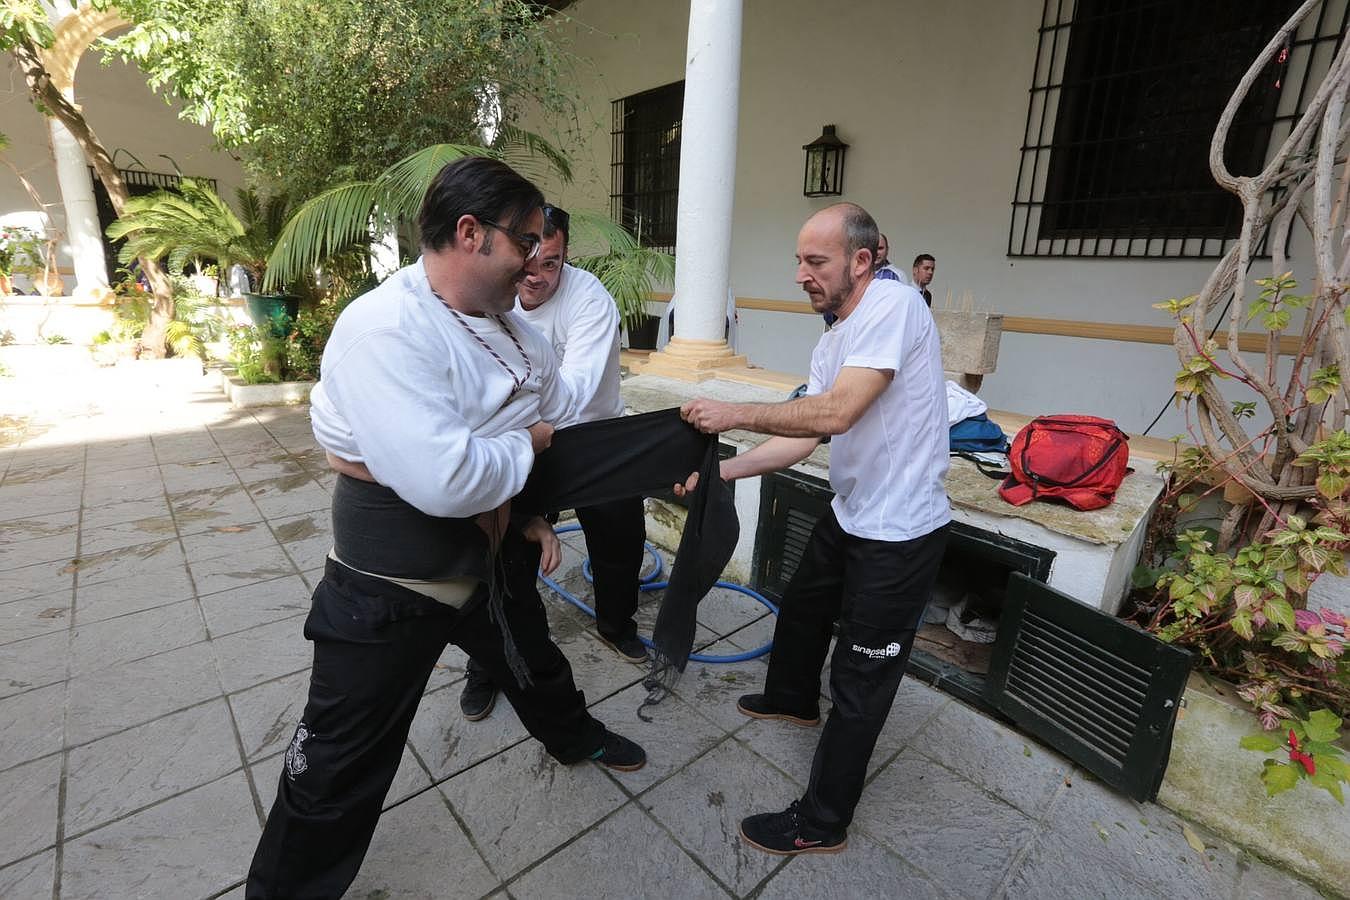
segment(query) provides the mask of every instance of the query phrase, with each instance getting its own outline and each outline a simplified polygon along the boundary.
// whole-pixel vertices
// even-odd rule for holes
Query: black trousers
[[[645,521],[642,497],[630,497],[599,505],[576,508],[576,513],[583,532],[592,569],[597,628],[601,636],[614,643],[635,637],[637,630],[633,617],[638,605],[640,573],[644,557]]]
[[[539,548],[512,534],[502,546],[508,581],[519,601],[507,599],[506,614],[520,653],[534,676],[531,687],[520,689],[504,658],[501,631],[490,620],[486,603],[478,599],[459,611],[382,580],[364,576],[330,561],[313,599],[304,634],[315,646],[308,704],[285,759],[276,798],[252,862],[246,892],[247,898],[340,898],[356,876],[376,826],[383,800],[395,775],[411,723],[431,671],[448,642],[465,650],[503,690],[527,729],[555,759],[565,764],[585,760],[601,747],[605,728],[587,712],[584,697],[575,685],[568,661],[550,638],[542,605],[517,586],[533,584],[539,560]]]
[[[800,564],[787,588],[775,630],[764,694],[771,705],[809,715],[818,709],[821,673],[836,619],[841,627],[831,661],[830,685],[833,707],[818,742],[801,814],[812,826],[832,833],[848,828],[863,789],[868,763],[901,681],[945,550],[949,527],[944,526],[920,538],[898,543],[860,538],[844,532],[831,508],[817,523]]]

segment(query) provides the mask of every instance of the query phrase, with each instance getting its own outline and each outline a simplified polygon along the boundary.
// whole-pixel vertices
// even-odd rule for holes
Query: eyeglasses
[[[569,232],[570,215],[563,209],[550,205],[546,205],[542,207],[542,212],[545,219],[551,226],[564,232]]]
[[[478,218],[483,225],[496,229],[506,235],[517,243],[524,254],[524,260],[528,261],[534,258],[539,252],[541,239],[538,235],[521,233],[485,218]]]

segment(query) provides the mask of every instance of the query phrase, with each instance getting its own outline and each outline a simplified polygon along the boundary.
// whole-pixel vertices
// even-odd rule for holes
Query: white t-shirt
[[[843,366],[894,371],[893,380],[848,431],[832,439],[830,455],[830,483],[836,495],[832,505],[842,529],[855,537],[898,542],[921,537],[950,521],[951,513],[944,482],[950,460],[945,387],[937,326],[918,291],[893,281],[873,279],[853,312],[822,335],[812,355],[808,394],[819,394],[831,388]]]
[[[496,507],[520,491],[535,460],[527,427],[541,420],[556,422],[571,413],[571,396],[557,374],[556,356],[543,336],[509,312],[501,317],[464,316],[464,325],[432,294],[420,260],[398,272],[344,309],[323,352],[320,381],[311,393],[311,420],[318,444],[341,458],[365,464],[375,479],[422,512],[438,517],[467,517]],[[500,363],[469,333],[470,327],[502,358]],[[517,391],[516,378],[525,380]]]
[[[620,393],[620,334],[617,304],[602,283],[592,273],[564,264],[558,287],[553,296],[533,310],[525,310],[517,297],[516,315],[530,323],[550,341],[559,361],[559,375],[567,385],[575,410],[571,416],[554,424],[560,427],[621,416],[625,408]]]

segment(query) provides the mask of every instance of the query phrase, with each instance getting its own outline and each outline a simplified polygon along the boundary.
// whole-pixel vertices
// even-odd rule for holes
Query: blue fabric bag
[[[950,449],[951,453],[974,453],[987,452],[1006,453],[1010,447],[1008,439],[1000,427],[982,413],[967,418],[951,426],[949,431]]]

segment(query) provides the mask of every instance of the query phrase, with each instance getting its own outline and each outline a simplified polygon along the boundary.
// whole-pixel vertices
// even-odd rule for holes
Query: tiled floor
[[[14,377],[0,378],[0,411],[25,423],[0,450],[0,839],[0,897],[242,897],[242,882],[304,697],[310,656],[300,626],[328,544],[328,476],[302,408],[230,411],[213,381],[183,363],[149,363],[96,371],[72,348],[28,348],[8,359]],[[918,683],[905,683],[874,756],[870,781],[844,854],[787,860],[750,850],[736,838],[738,819],[752,812],[781,808],[802,792],[817,732],[737,715],[734,698],[762,684],[764,661],[690,666],[674,695],[640,722],[641,670],[618,660],[597,641],[581,614],[546,591],[554,631],[599,718],[647,746],[651,763],[638,773],[616,774],[591,764],[561,768],[543,754],[505,704],[480,723],[465,723],[456,707],[464,658],[449,649],[433,674],[353,897],[1147,897],[1317,896],[1309,888],[1208,836],[1204,855],[1189,848],[1176,818],[1160,807],[1123,800],[1047,748]],[[704,602],[698,635],[712,653],[738,652],[760,644],[769,630],[761,608],[741,595],[719,591]],[[562,580],[577,587],[582,543],[571,535]]]

